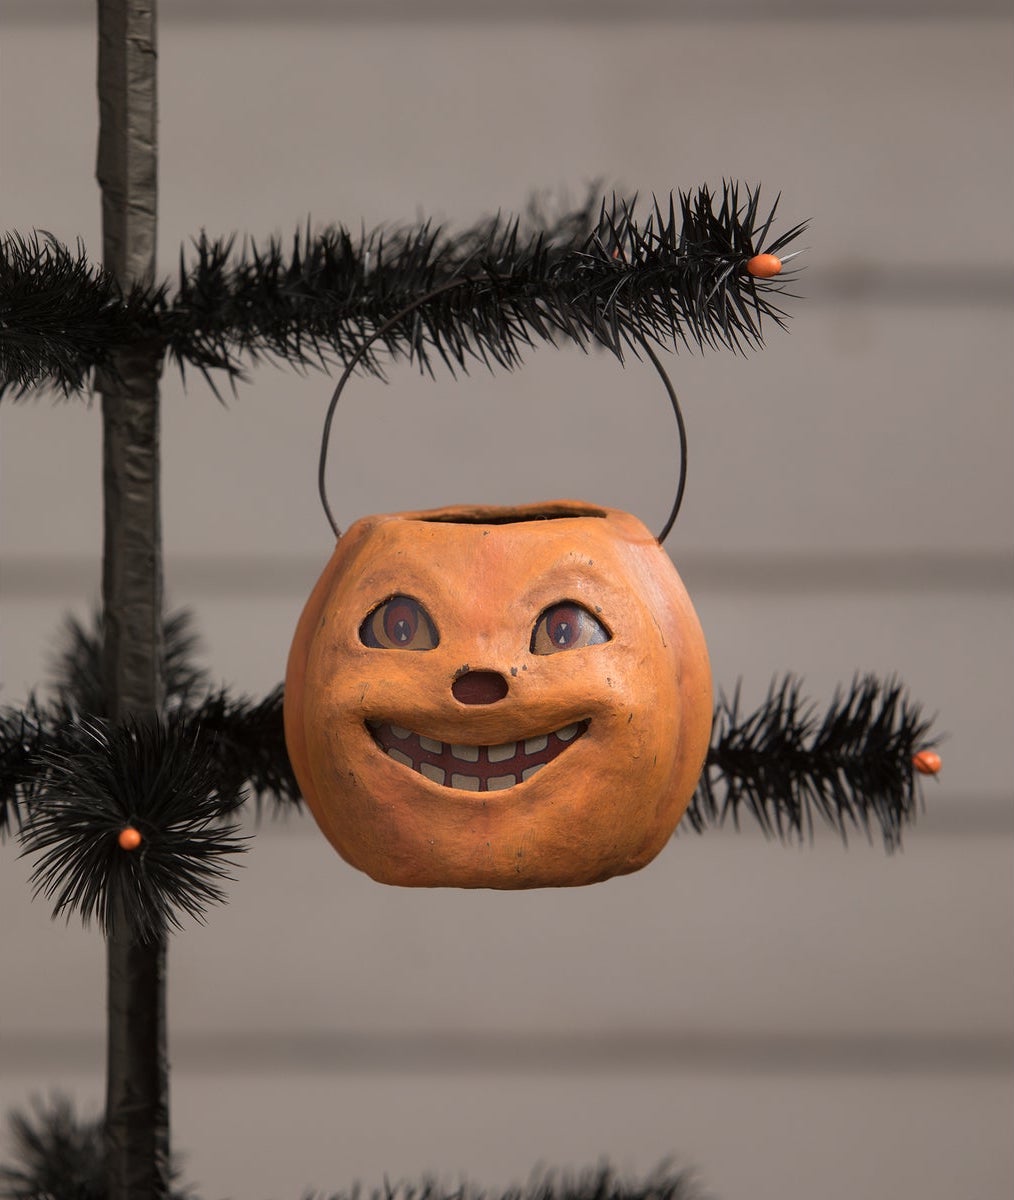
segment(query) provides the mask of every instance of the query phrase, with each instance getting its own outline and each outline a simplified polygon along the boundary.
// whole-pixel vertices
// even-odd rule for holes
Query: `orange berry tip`
[[[118,842],[121,848],[126,851],[132,851],[138,848],[143,840],[141,834],[136,828],[128,826],[121,830],[118,836]]]
[[[935,775],[940,771],[942,764],[941,756],[932,750],[927,749],[917,752],[913,757],[912,762],[915,770],[924,775]]]
[[[765,253],[755,255],[746,262],[746,270],[752,275],[759,278],[769,278],[779,274],[782,269],[782,260],[776,255]]]

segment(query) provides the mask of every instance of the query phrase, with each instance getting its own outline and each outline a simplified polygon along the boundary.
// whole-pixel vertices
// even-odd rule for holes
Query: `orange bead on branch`
[[[134,827],[128,826],[121,830],[118,836],[118,842],[121,848],[126,851],[132,851],[137,849],[141,844],[143,839],[141,833]]]
[[[768,253],[762,253],[753,256],[746,262],[746,270],[753,276],[759,278],[769,278],[778,275],[782,269],[782,261],[778,256]]]
[[[941,770],[942,760],[939,754],[932,750],[925,749],[916,753],[912,759],[913,768],[922,775],[935,775]]]

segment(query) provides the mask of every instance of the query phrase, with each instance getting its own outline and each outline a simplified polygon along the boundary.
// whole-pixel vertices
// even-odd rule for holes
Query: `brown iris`
[[[415,650],[431,650],[438,644],[439,639],[432,620],[424,607],[414,598],[403,595],[395,595],[373,609],[360,626],[360,638],[365,645],[373,648]]]
[[[611,636],[604,626],[583,606],[571,601],[564,601],[548,608],[540,616],[533,631],[530,648],[533,653],[545,655],[609,641]]]

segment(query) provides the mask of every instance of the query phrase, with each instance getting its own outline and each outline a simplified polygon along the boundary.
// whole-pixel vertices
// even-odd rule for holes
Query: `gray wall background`
[[[947,732],[944,771],[901,855],[820,832],[813,847],[783,848],[752,832],[681,836],[642,874],[579,891],[521,895],[385,890],[341,864],[307,818],[263,825],[223,908],[172,942],[170,1002],[174,1138],[204,1196],[269,1197],[431,1173],[496,1186],[523,1179],[536,1164],[648,1170],[665,1156],[693,1166],[722,1198],[1002,1197],[1014,1187],[1014,940],[1010,734],[1014,718],[1012,404],[1012,22],[1006,5],[988,3],[564,3],[165,2],[161,6],[161,259],[171,272],[181,243],[198,231],[289,232],[306,219],[373,225],[430,215],[456,224],[522,205],[533,188],[578,197],[593,178],[647,195],[734,177],[782,192],[785,222],[811,216],[803,301],[761,354],[685,356],[671,362],[692,438],[688,498],[669,544],[708,632],[717,684],[759,700],[774,672],[795,669],[820,701],[858,670],[899,673]],[[542,349],[517,374],[430,383],[396,367],[389,386],[357,382],[338,417],[331,490],[340,517],[460,501],[512,502],[571,495],[630,509],[657,528],[669,507],[674,435],[652,371],[601,357]],[[165,377],[164,516],[170,601],[195,608],[214,678],[258,695],[280,680],[295,618],[331,546],[315,492],[315,458],[329,381],[264,367],[222,407],[201,382]],[[46,399],[0,410],[0,701],[17,702],[42,678],[62,613],[85,615],[98,594],[101,519],[99,421],[95,407]],[[8,2],[0,29],[0,207],[5,228],[45,228],[100,255],[92,5]],[[30,867],[10,844],[0,851],[0,1108],[60,1086],[97,1111],[103,1090],[104,960],[99,936],[54,922],[26,885]]]

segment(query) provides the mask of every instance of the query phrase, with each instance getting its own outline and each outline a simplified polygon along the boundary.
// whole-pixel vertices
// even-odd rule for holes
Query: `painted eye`
[[[605,627],[584,607],[574,602],[563,602],[554,605],[544,611],[537,621],[532,635],[530,648],[533,653],[544,655],[606,642],[611,636]]]
[[[360,639],[366,646],[377,648],[415,650],[431,650],[438,644],[439,640],[435,627],[429,615],[419,602],[408,596],[395,595],[371,611],[360,627]]]

